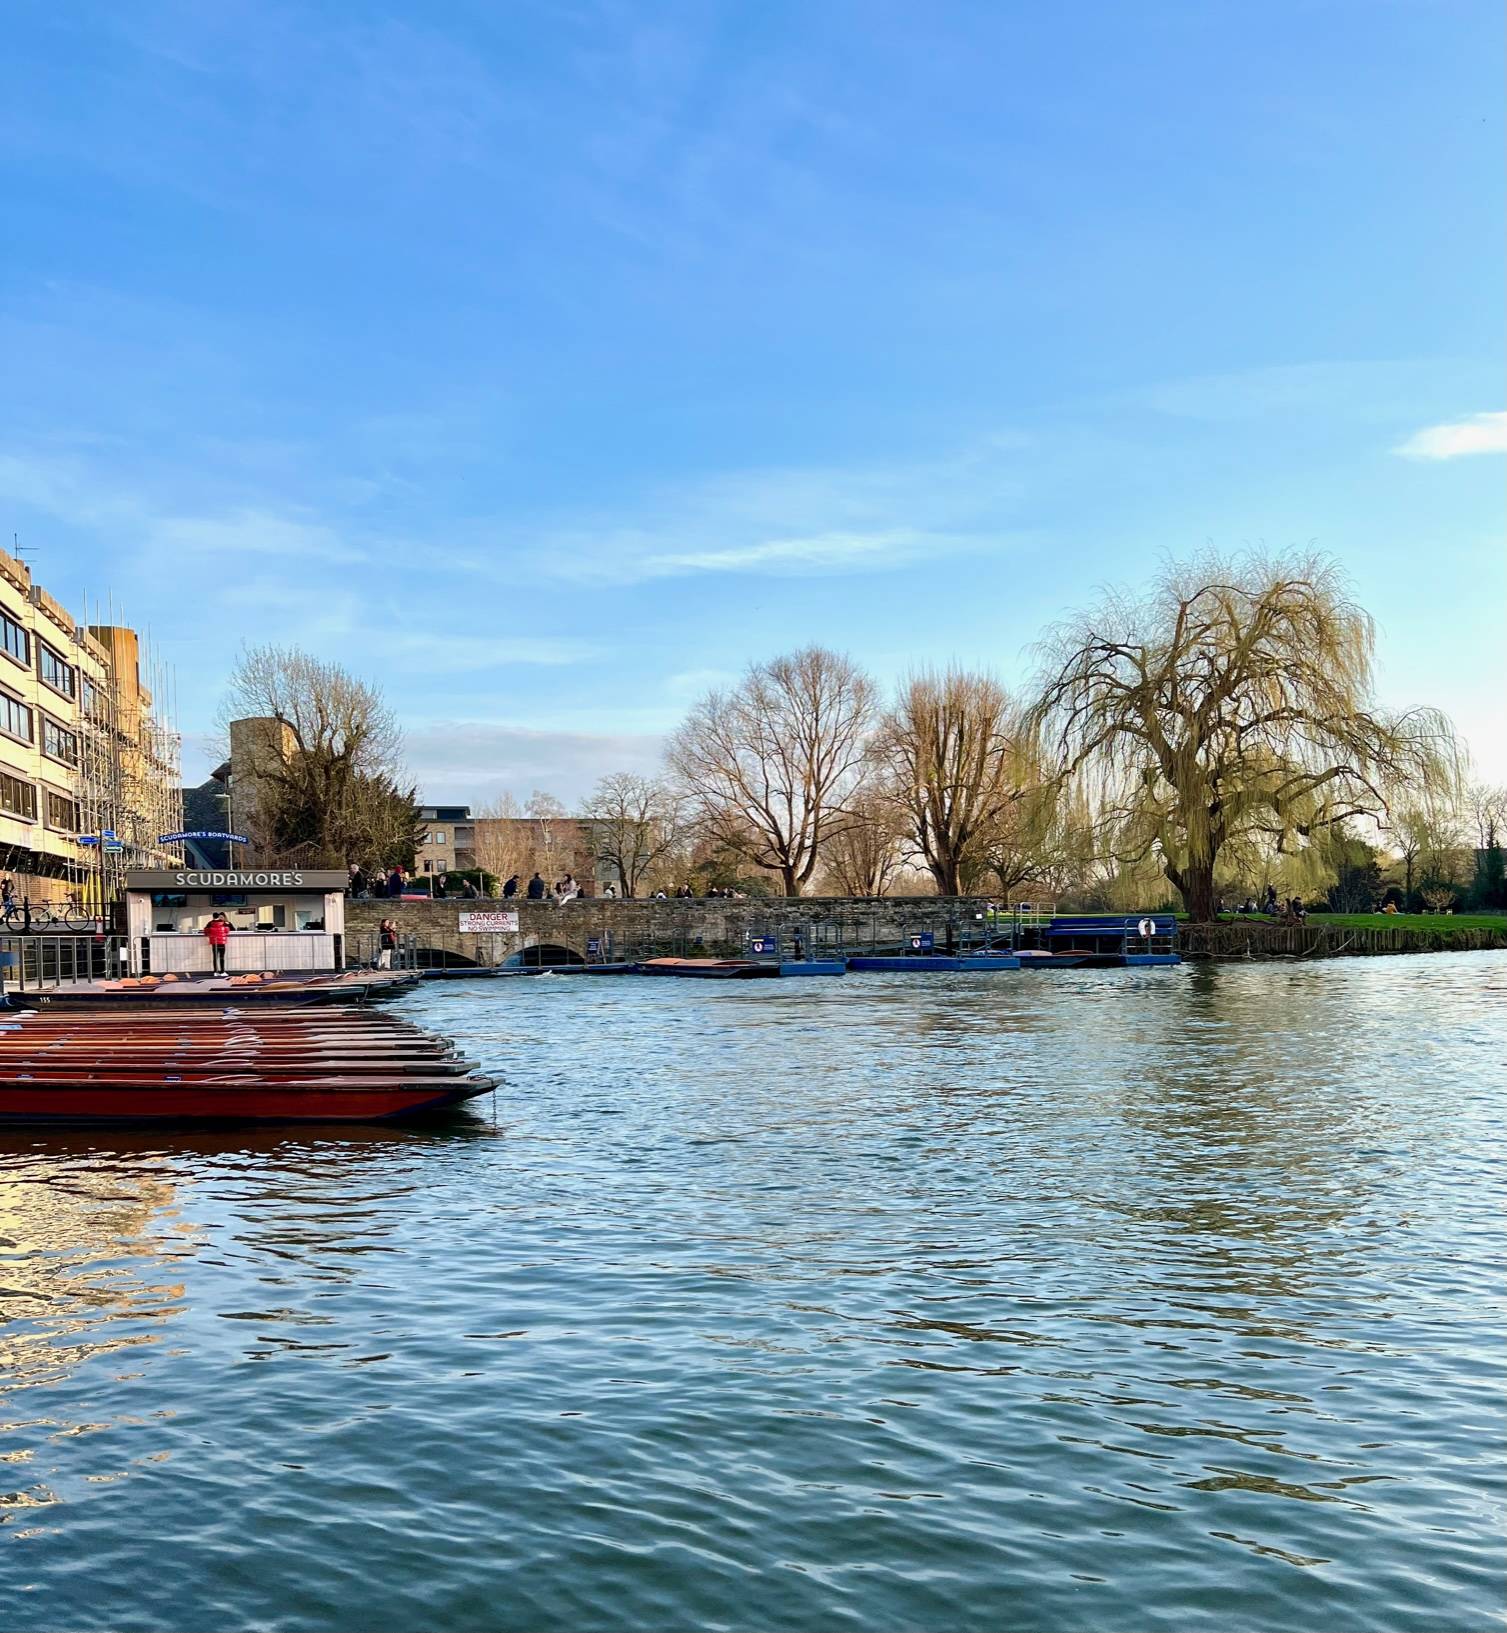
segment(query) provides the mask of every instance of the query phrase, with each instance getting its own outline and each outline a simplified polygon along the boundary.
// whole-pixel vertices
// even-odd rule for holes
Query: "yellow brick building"
[[[91,911],[113,900],[125,869],[176,866],[180,856],[159,844],[158,835],[182,828],[178,738],[160,719],[151,690],[142,682],[142,654],[136,631],[114,624],[83,624],[33,580],[28,566],[0,549],[0,878],[10,879],[16,900],[36,904],[62,901],[70,894]],[[121,848],[80,844],[81,837],[99,837],[110,831]]]

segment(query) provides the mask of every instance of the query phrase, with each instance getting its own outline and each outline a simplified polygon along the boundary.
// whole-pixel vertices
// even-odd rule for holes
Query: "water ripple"
[[[0,1596],[6,1629],[821,1628],[1489,1630],[1504,1625],[1501,1171],[1507,1062],[1507,958],[1475,955],[1208,970],[734,984],[570,980],[445,985],[409,1007],[507,1080],[495,1105],[435,1131],[0,1136]]]

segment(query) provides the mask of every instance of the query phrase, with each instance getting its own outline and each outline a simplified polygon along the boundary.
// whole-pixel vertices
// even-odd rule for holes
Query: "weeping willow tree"
[[[1214,873],[1223,853],[1261,837],[1279,854],[1301,847],[1313,836],[1357,818],[1384,820],[1395,797],[1452,792],[1459,780],[1459,756],[1449,721],[1435,710],[1387,713],[1372,698],[1373,623],[1349,597],[1335,564],[1316,557],[1222,559],[1211,555],[1167,570],[1140,600],[1120,595],[1052,630],[1040,650],[1043,677],[1029,722],[1051,746],[1062,774],[1088,777],[1109,839],[1126,861],[1154,854],[1195,922],[1214,918]]]

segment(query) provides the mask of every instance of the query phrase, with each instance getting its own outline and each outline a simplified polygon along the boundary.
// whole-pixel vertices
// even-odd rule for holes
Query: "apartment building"
[[[459,805],[424,805],[417,811],[423,829],[415,858],[415,874],[421,876],[433,876],[476,867],[475,830],[470,807]]]
[[[159,835],[181,829],[178,738],[161,720],[141,673],[143,656],[136,631],[115,624],[80,622],[34,580],[27,565],[0,549],[0,873],[12,880],[17,897],[37,905],[75,893],[81,902],[98,907],[116,898],[126,868],[173,867],[180,859],[159,842]],[[113,835],[106,843],[82,843]]]

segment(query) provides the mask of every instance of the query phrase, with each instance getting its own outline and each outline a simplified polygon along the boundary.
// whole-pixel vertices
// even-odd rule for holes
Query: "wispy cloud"
[[[509,541],[506,572],[516,576],[521,560],[543,575],[599,587],[712,574],[791,578],[886,573],[925,559],[990,551],[1013,545],[1024,535],[1009,522],[1021,499],[1023,451],[1019,438],[988,438],[934,459],[848,467],[783,468],[714,474],[624,499],[612,514],[559,516],[531,531],[528,543]],[[499,555],[495,547],[470,558],[472,571],[496,577]]]
[[[1443,461],[1474,454],[1507,452],[1507,412],[1483,412],[1465,419],[1438,424],[1421,429],[1396,447],[1393,452],[1407,458],[1434,461]]]
[[[389,660],[401,666],[437,675],[479,672],[515,665],[554,666],[572,665],[601,657],[604,649],[592,643],[573,638],[546,636],[476,636],[439,632],[400,631],[374,631],[371,638]]]
[[[652,774],[660,770],[663,738],[649,734],[612,734],[545,731],[483,721],[437,721],[407,726],[406,754],[409,771],[427,800],[464,800],[479,806],[505,793],[524,800],[535,787],[547,790],[571,805],[580,801],[603,775],[616,770]]]
[[[112,546],[136,551],[145,565],[169,569],[176,563],[280,557],[342,565],[370,561],[376,552],[372,543],[350,539],[315,513],[295,506],[236,502],[189,512],[166,504],[112,472],[103,461],[25,452],[0,454],[0,499],[22,505],[69,526],[109,534]]]
[[[170,558],[200,560],[229,557],[286,557],[350,565],[367,559],[366,552],[346,540],[333,528],[313,518],[252,507],[238,507],[222,514],[142,517],[143,546]]]

